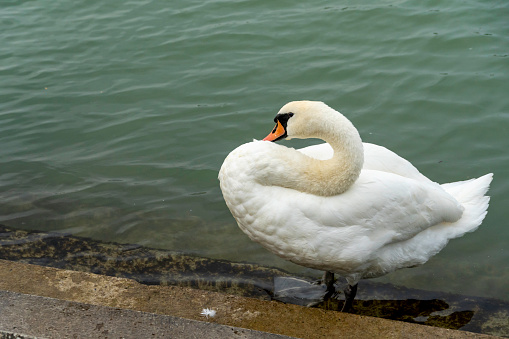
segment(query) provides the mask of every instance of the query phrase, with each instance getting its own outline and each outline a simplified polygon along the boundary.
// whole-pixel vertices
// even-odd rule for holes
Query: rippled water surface
[[[84,1],[7,1],[0,8],[0,223],[25,229],[60,230],[100,240],[140,244],[205,256],[273,265],[301,274],[319,274],[286,262],[253,243],[239,230],[223,201],[216,176],[224,157],[238,145],[266,135],[273,126],[273,116],[285,102],[301,99],[321,100],[344,113],[357,126],[364,140],[388,147],[413,162],[426,175],[437,182],[451,182],[494,172],[489,213],[482,226],[475,232],[453,241],[437,256],[420,268],[406,269],[378,279],[408,286],[509,299],[509,228],[506,221],[509,191],[509,6],[506,1],[451,1],[447,2],[391,1],[296,2],[282,1]],[[285,143],[297,148],[309,143],[289,141]]]

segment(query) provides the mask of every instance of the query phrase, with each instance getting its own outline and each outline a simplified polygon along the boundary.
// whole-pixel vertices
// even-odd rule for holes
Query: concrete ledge
[[[115,323],[128,333],[135,333],[137,325],[141,331],[133,336],[117,334],[129,338],[139,338],[141,332],[147,337],[189,337],[189,328],[196,330],[197,335],[208,337],[216,331],[223,337],[227,333],[229,338],[237,334],[263,337],[263,333],[233,330],[239,328],[302,338],[343,337],[413,338],[419,336],[429,338],[495,338],[491,336],[355,315],[298,306],[182,287],[168,286],[149,286],[140,284],[132,280],[58,269],[0,260],[0,290],[43,297],[39,298],[17,295],[23,317],[17,317],[26,323],[13,328],[16,302],[12,301],[7,306],[3,305],[0,318],[9,320],[0,320],[0,330],[42,337],[67,337],[66,331],[71,331],[71,327],[58,327],[58,320],[67,325],[71,313],[79,324],[93,314],[100,316],[86,325],[93,338],[98,338],[96,330]],[[51,302],[60,312],[54,310],[52,320],[44,321],[39,312],[46,307]],[[176,332],[170,335],[168,323],[179,324],[175,316],[179,318],[186,330],[180,334]],[[199,314],[205,308],[215,309],[217,313],[215,317],[207,319]],[[36,325],[26,320],[40,318],[46,327],[40,327],[40,332],[35,332]],[[146,327],[142,327],[139,321],[148,321],[154,334],[149,336]],[[75,327],[79,337],[86,337],[85,328]],[[227,326],[212,329],[207,323]],[[110,336],[110,328],[104,337],[118,337],[116,332]],[[52,298],[71,303],[62,303],[48,298]],[[105,307],[97,312],[96,306]],[[56,329],[49,333],[51,325]],[[72,313],[63,311],[70,308]],[[178,325],[173,330],[177,331]]]
[[[275,339],[288,337],[240,328],[164,315],[72,302],[56,299],[36,296],[4,291],[0,291],[0,328],[21,333],[26,333],[29,335],[17,335],[10,331],[10,338],[26,338],[30,335],[36,338],[181,338],[232,338],[258,338]]]

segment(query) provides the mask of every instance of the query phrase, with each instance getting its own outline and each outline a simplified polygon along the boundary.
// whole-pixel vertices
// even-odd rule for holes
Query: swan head
[[[269,141],[276,141],[284,139],[299,138],[297,139],[317,138],[324,139],[324,135],[329,129],[334,128],[334,120],[340,116],[343,117],[341,114],[322,102],[314,101],[294,101],[288,103],[281,108],[274,119],[276,125],[270,134],[262,140]]]
[[[294,101],[283,106],[274,119],[276,125],[270,134],[262,140],[269,141],[274,141],[293,138],[305,139],[310,138],[317,138],[326,141],[333,149],[332,159],[319,160],[296,151],[279,152],[285,148],[278,148],[278,152],[271,154],[271,160],[277,161],[282,166],[275,166],[268,172],[270,179],[264,178],[265,185],[268,181],[274,185],[295,189],[299,191],[322,196],[330,196],[340,194],[346,191],[359,177],[363,164],[364,151],[362,141],[357,130],[349,120],[340,113],[323,103],[314,101]]]

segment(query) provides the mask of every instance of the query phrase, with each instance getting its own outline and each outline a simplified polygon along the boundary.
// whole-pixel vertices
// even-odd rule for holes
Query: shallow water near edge
[[[509,101],[509,47],[508,4],[498,1],[454,1],[442,4],[401,1],[325,3],[271,3],[260,1],[157,2],[149,1],[66,3],[43,0],[6,2],[0,12],[0,223],[20,228],[69,232],[99,240],[133,243],[216,258],[273,265],[293,272],[318,274],[279,259],[250,241],[238,228],[223,202],[216,175],[225,156],[236,146],[269,133],[274,115],[286,101],[302,99],[321,100],[345,114],[358,128],[364,140],[385,146],[411,161],[421,172],[437,182],[464,180],[494,172],[494,180],[489,194],[492,198],[487,218],[477,231],[452,241],[443,251],[422,267],[398,271],[378,280],[406,286],[509,300],[509,231],[505,219],[509,196]],[[298,148],[310,143],[290,141],[284,144]]]

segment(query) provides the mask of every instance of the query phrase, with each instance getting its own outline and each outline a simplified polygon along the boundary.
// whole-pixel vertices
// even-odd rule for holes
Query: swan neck
[[[362,169],[364,158],[364,152],[361,138],[354,126],[345,117],[341,124],[342,128],[338,131],[329,135],[324,136],[323,140],[327,142],[332,148],[334,153],[332,158],[327,160],[322,160],[322,166],[328,170],[328,180],[324,178],[324,181],[330,189],[324,189],[325,195],[333,195],[340,194],[349,189],[358,178]]]
[[[359,176],[363,165],[364,157],[364,153],[362,141],[358,132],[351,122],[339,113],[335,121],[324,126],[320,129],[320,135],[315,136],[329,143],[334,152],[332,158],[325,160],[320,160],[305,156],[305,161],[299,158],[295,159],[295,167],[299,168],[296,174],[300,179],[295,181],[298,190],[321,196],[331,196],[343,193],[350,188]]]

